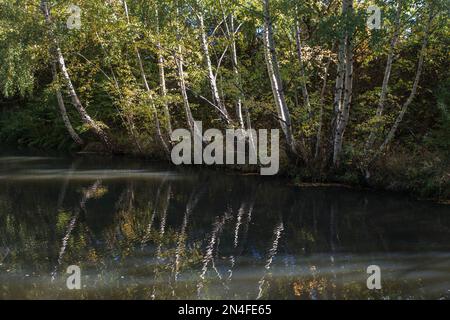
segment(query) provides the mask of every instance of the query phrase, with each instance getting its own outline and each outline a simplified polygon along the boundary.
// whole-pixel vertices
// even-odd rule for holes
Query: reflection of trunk
[[[395,22],[395,28],[393,36],[390,45],[386,66],[384,76],[383,82],[379,99],[376,113],[377,121],[380,121],[382,119],[379,119],[383,114],[388,91],[388,87],[391,74],[393,59],[394,61],[394,51],[399,38],[400,32],[400,22],[402,7],[402,0],[398,0]],[[366,152],[370,149],[375,141],[377,132],[376,129],[380,127],[378,126],[373,130],[371,130],[369,137],[366,144]]]
[[[410,104],[411,104],[415,97],[416,96],[419,83],[422,72],[424,60],[431,30],[431,26],[434,18],[433,11],[430,7],[430,11],[424,35],[422,42],[418,64],[413,85],[409,96],[403,106],[392,127],[381,146],[379,148],[372,160],[378,156],[384,150],[394,137],[396,132],[406,113]]]
[[[243,246],[247,239],[249,223],[250,223],[254,204],[254,198],[251,203],[246,202],[242,203],[239,209],[236,221],[234,243],[234,250],[235,248],[234,254],[230,256],[230,267],[228,271],[229,275],[227,280],[230,281],[232,280],[233,272],[236,262],[236,257],[240,256],[240,254],[244,248]],[[239,244],[239,235],[240,231],[243,221],[245,214],[247,217],[246,222],[244,226],[242,239],[240,247]]]
[[[266,278],[271,268],[272,263],[274,258],[278,251],[279,241],[284,230],[284,225],[282,221],[276,225],[276,226],[273,233],[273,239],[272,246],[268,253],[268,258],[265,267],[265,272],[263,276],[259,282],[259,292],[257,298],[257,299],[261,299],[264,293],[264,289],[268,288],[268,284]]]
[[[339,166],[339,162],[342,151],[344,135],[348,123],[352,99],[353,83],[353,59],[352,30],[346,30],[339,46],[339,57],[338,74],[336,82],[335,111],[335,119],[336,121],[334,131],[333,154],[333,163],[335,166]],[[353,0],[343,0],[342,11],[343,18],[353,15]]]
[[[69,134],[74,141],[79,145],[83,145],[84,143],[83,141],[76,132],[73,127],[71,123],[68,115],[66,110],[63,98],[61,91],[59,87],[58,86],[55,90],[56,95],[59,108],[63,122]],[[58,82],[56,63],[52,62],[52,73],[54,82]],[[59,84],[55,83],[55,86]]]
[[[335,260],[336,246],[336,242],[339,242],[339,236],[337,230],[337,223],[335,207],[333,203],[332,202],[330,209],[330,245],[331,253],[330,258],[331,268],[331,272],[333,276],[334,281],[337,281],[337,276],[335,268]]]
[[[175,260],[173,268],[174,274],[174,280],[177,282],[180,269],[181,261],[185,249],[185,245],[187,234],[187,228],[190,216],[192,213],[198,202],[202,192],[201,190],[194,190],[191,194],[185,209],[185,211],[181,228],[177,242],[177,245],[175,253]]]
[[[83,106],[76,92],[74,87],[70,76],[66,67],[65,60],[61,50],[53,33],[53,28],[51,20],[50,11],[47,1],[41,0],[41,8],[44,14],[46,22],[50,29],[49,34],[53,43],[55,47],[55,52],[57,61],[60,68],[61,74],[70,96],[73,105],[76,109],[80,115],[81,119],[84,124],[88,125],[102,142],[108,150],[112,151],[112,145],[109,138],[100,126],[89,115]]]
[[[275,102],[277,109],[279,122],[285,136],[289,148],[291,152],[296,153],[295,143],[292,131],[290,114],[286,103],[285,96],[278,63],[273,36],[273,28],[269,8],[269,0],[264,0],[264,50],[266,63]]]
[[[231,212],[226,212],[221,218],[217,217],[215,222],[213,225],[213,229],[211,233],[211,237],[209,241],[207,246],[205,256],[204,254],[203,260],[202,271],[200,275],[200,280],[197,286],[197,292],[198,298],[202,298],[200,296],[202,290],[204,286],[204,283],[206,279],[206,275],[208,268],[209,262],[217,274],[219,279],[222,280],[222,277],[215,266],[214,257],[214,252],[219,240],[220,235],[227,220],[231,218]]]
[[[165,201],[163,201],[160,225],[159,235],[156,242],[157,246],[156,253],[156,257],[159,261],[163,261],[162,250],[164,239],[166,225],[168,208],[170,203],[171,195],[171,185],[170,182],[166,190],[166,194]],[[161,276],[161,270],[158,265],[154,267],[155,278],[154,276],[153,287],[151,297],[153,300],[156,299],[157,293],[157,283],[161,282],[162,277]],[[169,285],[171,285],[170,280],[169,281]],[[162,184],[164,184],[164,180],[163,182]]]
[[[234,248],[237,248],[239,243],[239,234],[240,228],[242,224],[242,219],[245,212],[245,209],[247,205],[246,203],[242,203],[238,211],[236,222],[234,238]]]
[[[158,187],[156,195],[152,200],[154,200],[153,203],[153,208],[152,212],[150,216],[150,220],[147,227],[146,232],[144,236],[142,241],[142,245],[146,244],[150,239],[152,227],[155,219],[158,212],[158,206],[162,187],[164,183],[164,180]],[[150,203],[148,205],[150,208]]]
[[[75,211],[70,221],[65,235],[62,240],[62,244],[59,253],[57,263],[52,274],[52,281],[55,279],[58,271],[58,267],[62,264],[63,259],[67,246],[68,241],[71,235],[73,230],[75,227],[81,212],[86,210],[85,207],[87,201],[93,197],[101,184],[101,180],[97,180],[94,184],[89,187],[83,194],[78,207]]]
[[[157,257],[160,258],[161,256],[161,250],[164,236],[165,232],[167,218],[168,208],[169,207],[172,194],[171,193],[171,185],[169,184],[167,188],[167,193],[165,202],[163,206],[162,215],[160,225],[159,244],[158,243],[157,253]]]
[[[220,115],[227,124],[230,124],[231,122],[228,112],[220,96],[217,84],[217,80],[212,68],[211,58],[209,52],[209,46],[207,37],[204,22],[204,18],[202,14],[198,12],[197,16],[200,27],[201,39],[201,45],[208,74],[208,80],[210,85],[212,97],[213,97],[213,101],[220,111]]]
[[[80,161],[76,160],[72,162],[71,167],[68,172],[67,176],[65,177],[64,182],[62,186],[58,197],[57,206],[57,210],[58,210],[62,207],[67,191],[68,186],[73,175],[76,169],[79,164],[79,162]]]

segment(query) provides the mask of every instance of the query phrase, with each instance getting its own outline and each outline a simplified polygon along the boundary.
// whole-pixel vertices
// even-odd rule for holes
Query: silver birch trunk
[[[228,125],[231,124],[231,120],[229,116],[228,112],[220,96],[219,90],[218,88],[216,76],[214,74],[211,61],[209,50],[209,46],[204,23],[204,18],[202,14],[198,13],[197,15],[200,26],[201,40],[201,47],[203,52],[205,63],[207,69],[208,79],[214,104],[215,104],[220,111],[220,116]]]
[[[276,107],[277,109],[279,122],[286,139],[287,144],[291,152],[296,153],[295,141],[292,132],[291,119],[289,111],[287,107],[283,86],[281,79],[274,41],[273,36],[273,29],[269,7],[269,0],[264,0],[264,51],[268,74],[270,79],[271,85]]]
[[[394,52],[399,38],[400,32],[400,22],[402,7],[402,0],[399,0],[397,6],[395,21],[395,28],[393,36],[391,40],[386,65],[380,96],[378,102],[376,113],[376,117],[379,118],[383,115],[388,89],[394,57]],[[376,129],[380,128],[378,124],[375,129],[371,131],[368,139],[366,145],[366,152],[369,151],[375,141],[377,132],[376,133]]]
[[[167,90],[165,72],[165,60],[162,51],[161,44],[159,38],[160,33],[159,16],[159,12],[160,11],[156,10],[157,28],[157,33],[158,39],[157,43],[158,57],[158,63],[160,83],[160,93],[164,100],[164,113],[167,120],[167,129],[170,136],[173,130],[171,124],[171,120],[167,98]]]
[[[170,156],[170,151],[168,146],[162,134],[160,123],[157,110],[153,100],[153,96],[147,80],[143,64],[138,48],[134,44],[134,47],[139,67],[140,72],[144,85],[144,86],[149,98],[150,106],[153,112],[153,115],[156,127],[156,132],[157,136],[160,141],[167,156]],[[127,21],[128,25],[130,22],[128,9],[127,4],[125,0],[123,0],[123,3]]]
[[[372,162],[378,155],[382,153],[392,140],[410,105],[413,101],[416,95],[423,68],[424,60],[431,30],[431,26],[434,18],[432,10],[430,8],[430,12],[425,30],[424,38],[423,38],[416,72],[413,84],[411,90],[410,94],[407,99],[403,105],[401,110],[385,139],[374,156],[370,162]]]
[[[194,122],[195,122],[192,114],[188,97],[187,92],[186,84],[184,74],[184,70],[183,63],[184,63],[181,46],[179,46],[179,52],[176,58],[177,69],[179,85],[181,95],[182,95],[185,112],[186,117],[188,125],[192,134],[194,134]]]
[[[235,84],[239,91],[236,103],[236,113],[241,129],[245,130],[242,101],[242,89],[241,85],[239,69],[238,65],[237,50],[235,38],[235,34],[236,30],[235,31],[234,17],[232,14],[230,17],[230,27],[228,27],[228,23],[226,23],[228,33],[231,38],[231,47],[232,59],[233,71],[235,78]]]
[[[344,134],[347,126],[350,112],[350,108],[352,100],[353,84],[353,53],[352,36],[351,32],[347,30],[339,50],[339,58],[344,60],[343,66],[340,59],[340,66],[345,68],[340,70],[341,74],[338,76],[338,80],[344,82],[339,84],[341,89],[340,90],[339,102],[337,112],[334,138],[333,153],[333,163],[335,167],[339,166],[340,155],[342,151]],[[353,0],[343,0],[342,12],[344,16],[353,14]],[[339,78],[342,74],[344,72],[344,78]]]
[[[109,151],[113,150],[113,147],[107,135],[103,130],[90,116],[85,109],[80,100],[73,85],[71,78],[69,74],[66,66],[64,57],[55,37],[53,33],[53,29],[51,19],[49,6],[47,1],[41,0],[41,9],[45,17],[45,20],[50,29],[50,36],[55,48],[56,59],[60,69],[62,77],[66,86],[71,99],[73,105],[80,115],[82,122],[90,127],[91,129],[105,146]]]
[[[325,102],[325,95],[327,86],[328,78],[329,68],[331,64],[332,60],[331,54],[326,64],[324,69],[324,73],[323,82],[320,94],[319,103],[319,121],[316,138],[315,154],[314,157],[316,159],[319,157],[321,145],[322,132],[323,124],[323,109]],[[335,44],[333,42],[333,45],[331,49],[331,53],[334,51]]]
[[[301,83],[301,87],[304,103],[307,111],[310,116],[311,116],[311,107],[309,95],[307,87],[306,75],[302,50],[302,46],[301,33],[300,24],[297,18],[296,21],[296,38],[297,52],[299,63],[300,69]]]
[[[79,145],[84,145],[84,142],[79,136],[74,129],[71,123],[68,115],[67,112],[61,91],[59,87],[58,86],[55,90],[58,105],[64,125],[72,139]],[[54,61],[52,64],[52,72],[54,82],[58,81],[57,68],[56,64]]]

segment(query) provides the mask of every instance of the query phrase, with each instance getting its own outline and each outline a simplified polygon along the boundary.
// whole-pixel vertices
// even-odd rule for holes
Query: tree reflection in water
[[[205,170],[191,171],[179,170],[152,163],[87,157],[73,164],[62,159],[9,162],[1,165],[0,204],[0,298],[53,298],[170,299],[247,299],[345,299],[450,298],[450,214],[448,206],[416,201],[401,196],[339,188],[306,188],[288,187],[285,182],[270,178],[237,176]],[[382,270],[383,290],[371,291],[366,288],[366,267],[372,264],[378,264]],[[70,265],[80,265],[82,272],[82,291],[70,291],[65,287],[66,269]]]

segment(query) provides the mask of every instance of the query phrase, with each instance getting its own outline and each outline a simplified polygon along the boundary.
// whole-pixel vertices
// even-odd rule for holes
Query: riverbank
[[[286,179],[286,183],[299,187],[340,187],[361,190],[369,190],[393,192],[410,196],[419,200],[427,200],[443,204],[450,204],[450,176],[449,163],[441,160],[437,155],[433,157],[434,163],[427,159],[420,159],[416,157],[410,157],[402,152],[403,157],[388,155],[376,163],[371,171],[370,179],[365,179],[351,162],[346,164],[339,171],[331,172],[315,172],[299,165],[295,166],[288,162],[286,158],[282,156],[280,163],[280,171],[276,177]],[[139,161],[168,161],[161,152],[150,152],[146,154],[138,154],[124,151],[119,154],[112,155],[104,150],[99,143],[90,143],[82,150],[71,150],[59,151],[54,149],[32,148],[20,148],[21,151],[27,151],[43,155],[49,154],[54,155],[77,155],[86,156],[95,155],[119,157],[125,159],[131,159]],[[205,166],[208,170],[228,172],[245,176],[252,175],[259,176],[259,168],[252,166]],[[9,145],[8,150],[18,149]]]

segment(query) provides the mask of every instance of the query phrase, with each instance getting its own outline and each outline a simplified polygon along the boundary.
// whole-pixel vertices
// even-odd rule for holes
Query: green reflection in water
[[[90,156],[76,159],[9,155],[0,158],[0,298],[55,299],[59,298],[80,299],[257,299],[450,299],[450,207],[426,202],[413,201],[403,196],[338,188],[290,188],[285,181],[266,178],[222,174],[207,170],[188,171],[153,163],[123,159],[107,159]],[[66,286],[66,267],[77,264],[82,270],[82,291],[69,291]],[[382,268],[382,290],[368,290],[366,286],[366,268],[373,263]]]

